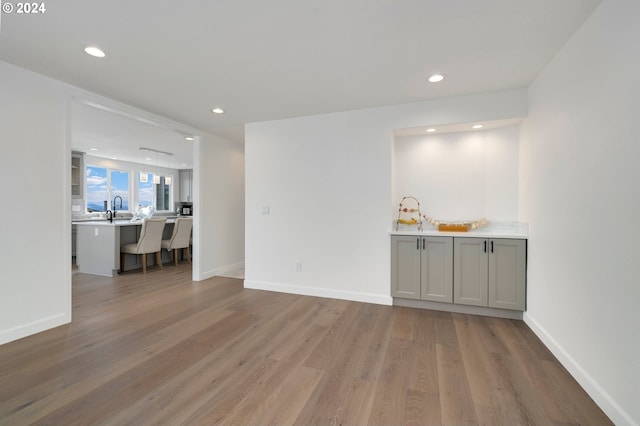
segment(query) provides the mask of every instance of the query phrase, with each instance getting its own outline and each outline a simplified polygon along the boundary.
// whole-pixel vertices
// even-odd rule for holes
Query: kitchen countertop
[[[390,235],[442,236],[455,237],[495,238],[513,238],[524,239],[528,238],[528,223],[518,222],[490,222],[485,226],[481,228],[467,231],[468,232],[442,232],[432,225],[428,223],[423,223],[423,231],[419,231],[416,225],[406,225],[400,224],[398,231],[395,230],[396,224],[394,221]]]
[[[142,225],[142,220],[120,219],[114,219],[112,223],[105,219],[94,219],[92,220],[76,220],[72,221],[72,225],[98,226],[123,226],[138,225]],[[168,217],[166,223],[175,223],[176,219],[175,217]]]

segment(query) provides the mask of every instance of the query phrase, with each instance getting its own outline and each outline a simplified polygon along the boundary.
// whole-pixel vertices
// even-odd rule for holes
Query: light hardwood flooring
[[[243,424],[362,425],[437,424],[536,425],[603,425],[611,422],[524,324],[518,321],[377,305],[244,289],[241,280],[219,277],[192,283],[190,265],[152,269],[146,274],[132,273],[111,279],[76,273],[73,277],[73,323],[0,346],[0,425],[44,424],[48,425]]]

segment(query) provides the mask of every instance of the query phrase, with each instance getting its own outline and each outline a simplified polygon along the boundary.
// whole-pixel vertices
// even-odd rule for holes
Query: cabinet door
[[[495,308],[518,310],[524,311],[525,307],[526,289],[526,241],[518,239],[495,239],[490,241],[489,253],[489,295],[488,306]]]
[[[71,161],[71,191],[73,199],[81,199],[83,195],[83,158],[81,154],[72,154]]]
[[[421,263],[421,299],[426,300],[451,303],[453,299],[453,238],[449,237],[423,237],[420,242],[422,250]]]
[[[488,241],[480,238],[456,238],[454,240],[454,303],[487,307],[488,293]]]
[[[420,299],[420,257],[421,252],[420,247],[420,237],[416,236],[391,236],[391,293],[393,297],[398,297],[412,299]]]

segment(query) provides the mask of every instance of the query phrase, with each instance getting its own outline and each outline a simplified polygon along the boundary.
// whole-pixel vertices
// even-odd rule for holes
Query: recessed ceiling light
[[[96,148],[90,148],[91,151],[97,151],[100,149]]]
[[[221,108],[217,107],[212,109],[212,112],[216,114],[223,114],[224,112],[225,111]]]
[[[443,80],[444,80],[444,75],[440,74],[432,74],[428,79],[429,82],[433,83],[440,82]]]
[[[194,138],[190,136],[186,136],[188,137],[185,137],[185,140],[189,141],[193,141],[194,139]]]
[[[475,124],[477,125],[473,125],[472,128],[475,129],[479,129],[485,127],[481,124]]]
[[[434,128],[430,128],[426,130],[426,132],[431,133],[436,131],[436,129]]]
[[[89,46],[84,49],[86,53],[92,56],[99,58],[104,58],[106,55],[102,50],[96,47],[92,46]]]

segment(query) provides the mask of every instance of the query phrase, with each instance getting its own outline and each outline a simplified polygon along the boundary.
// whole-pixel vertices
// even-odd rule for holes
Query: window
[[[107,169],[102,168],[87,166],[86,170],[87,176],[87,211],[90,212],[94,211],[103,212],[107,210],[108,191],[107,176]]]
[[[86,203],[88,212],[105,212],[106,210],[114,208],[114,199],[119,196],[123,202],[121,204],[119,199],[115,200],[115,207],[120,211],[129,211],[129,172],[116,170],[111,170],[106,168],[91,166],[86,166],[87,184],[87,199]]]
[[[111,208],[120,211],[129,211],[129,172],[113,170],[110,173],[110,195],[109,199],[112,200]],[[116,197],[120,197],[121,198],[116,200]]]
[[[139,172],[138,193],[138,204],[143,207],[152,206],[158,211],[166,210],[171,210],[170,185],[166,183],[166,176],[156,176],[156,178],[159,183],[154,183],[154,175],[146,172]]]
[[[156,210],[169,210],[170,194],[170,186],[166,184],[165,177],[161,175],[160,179],[160,183],[155,185],[156,187]]]
[[[154,206],[154,193],[153,174],[148,173],[144,172],[140,172],[140,176],[138,184],[138,204],[143,207]]]

